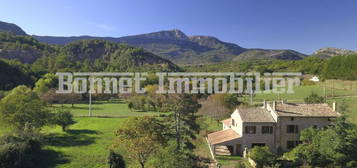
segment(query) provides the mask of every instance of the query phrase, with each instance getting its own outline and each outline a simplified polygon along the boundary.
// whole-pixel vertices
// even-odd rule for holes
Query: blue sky
[[[171,29],[180,29],[188,35],[208,35],[217,37],[224,41],[235,43],[243,47],[250,48],[293,49],[305,53],[310,53],[320,48],[327,47],[334,47],[357,50],[357,0],[351,0],[99,0],[33,0],[29,1],[23,0],[7,0],[1,2],[0,11],[0,20],[14,23],[22,27],[28,34],[66,36],[88,35],[99,36],[111,36],[115,37],[138,34]]]

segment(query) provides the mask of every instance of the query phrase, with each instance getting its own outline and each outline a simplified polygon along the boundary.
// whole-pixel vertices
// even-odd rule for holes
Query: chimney
[[[334,112],[335,110],[336,112],[336,102],[333,102],[332,107]]]
[[[273,110],[276,111],[276,101],[273,101]]]
[[[267,107],[266,100],[264,98],[263,103],[263,108],[266,109]]]
[[[283,98],[281,101],[281,104],[285,104],[285,100]]]

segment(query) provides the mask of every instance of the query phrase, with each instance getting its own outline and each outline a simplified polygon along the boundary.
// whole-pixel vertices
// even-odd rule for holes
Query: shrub
[[[61,126],[63,131],[67,131],[67,130],[69,126],[74,124],[76,123],[73,118],[73,116],[69,110],[61,108],[62,109],[58,110],[54,117],[53,122],[58,125]]]
[[[267,146],[262,147],[256,146],[251,150],[249,154],[250,158],[254,160],[257,164],[257,167],[261,167],[268,166],[272,165],[274,163],[276,158],[274,154],[271,152]]]
[[[11,135],[7,135],[0,138],[0,168],[37,168],[35,161],[36,161],[36,155],[40,152],[41,148],[40,138],[38,132],[31,129],[25,128],[26,130],[18,131]]]
[[[304,102],[308,104],[323,103],[324,103],[324,97],[320,96],[315,93],[311,93],[308,97],[304,98]]]
[[[316,83],[308,79],[304,79],[303,81],[302,79],[302,84],[305,86],[315,85]]]
[[[116,153],[112,150],[110,150],[108,158],[108,163],[110,168],[125,168],[126,166],[125,162],[123,158],[120,154]]]

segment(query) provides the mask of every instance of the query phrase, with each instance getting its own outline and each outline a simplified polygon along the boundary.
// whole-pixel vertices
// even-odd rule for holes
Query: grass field
[[[42,163],[41,167],[50,167],[71,168],[75,167],[86,168],[92,168],[107,167],[107,162],[108,150],[113,142],[114,136],[114,132],[120,125],[124,119],[122,118],[76,118],[77,124],[70,127],[70,131],[67,133],[63,132],[60,127],[48,127],[43,129],[45,146],[43,157],[41,157]]]
[[[43,151],[38,158],[40,163],[39,167],[48,168],[56,167],[61,168],[101,168],[108,167],[107,161],[107,157],[109,153],[109,149],[113,143],[115,130],[119,128],[120,124],[128,117],[134,116],[157,115],[161,113],[153,112],[136,112],[128,110],[127,103],[117,100],[105,102],[101,101],[93,102],[92,108],[94,117],[82,117],[88,115],[88,104],[75,104],[73,108],[69,105],[66,104],[62,106],[68,107],[75,116],[76,124],[72,125],[67,133],[63,132],[59,126],[49,126],[42,129],[44,150]],[[8,131],[5,129],[0,129],[0,135],[2,135]],[[54,108],[59,108],[63,105],[55,105]],[[6,128],[4,125],[2,128]]]
[[[93,103],[92,108],[94,117],[83,117],[88,115],[88,104],[75,104],[73,108],[69,105],[63,105],[69,108],[75,116],[76,124],[70,127],[70,131],[65,133],[58,127],[45,127],[42,131],[44,135],[44,150],[39,158],[42,164],[38,167],[81,168],[98,168],[107,167],[107,161],[108,151],[114,139],[114,132],[127,117],[132,116],[159,115],[162,113],[152,112],[136,112],[130,111],[124,101],[116,100],[106,102],[104,101],[97,101]],[[334,85],[335,87],[334,92],[335,98],[331,99],[332,90],[327,88],[328,102],[336,101],[339,104],[345,103],[348,107],[347,115],[349,120],[357,124],[357,89],[352,85],[354,90],[350,90],[350,85],[346,86],[343,82],[335,81]],[[279,95],[273,94],[258,94],[254,96],[254,103],[261,103],[263,99],[270,100],[286,99],[291,102],[303,102],[303,99],[312,92],[323,95],[323,84],[308,86],[300,86],[295,88],[295,94],[283,94]],[[200,122],[202,129],[201,133],[194,142],[197,148],[194,152],[204,159],[210,159],[210,153],[205,139],[205,135],[210,132],[221,130],[221,123],[208,118],[203,118]],[[239,157],[217,157],[218,162],[222,164],[222,167],[233,167],[239,162],[246,162]],[[6,129],[0,129],[0,135],[7,131]],[[244,101],[248,102],[250,97],[244,97]],[[61,107],[61,105],[56,105],[55,108]]]
[[[146,112],[130,111],[128,107],[126,102],[121,100],[113,100],[109,101],[96,101],[92,102],[92,115],[95,117],[120,117],[139,116],[150,115],[150,116],[154,115],[158,115],[161,113],[155,112]],[[88,103],[84,103],[80,104],[74,104],[74,108],[73,106],[69,104],[65,104],[62,106],[69,108],[73,114],[73,115],[78,117],[87,116],[89,115],[89,107]],[[63,105],[57,105],[55,107],[60,107]]]
[[[294,88],[295,94],[289,94],[285,93],[283,94],[267,93],[263,93],[255,94],[253,98],[253,104],[261,104],[263,100],[271,101],[275,100],[279,100],[283,99],[289,102],[303,103],[305,97],[309,96],[311,93],[315,93],[321,96],[324,96],[326,91],[327,102],[331,104],[331,103],[335,101],[338,107],[341,106],[342,102],[344,101],[348,108],[348,112],[346,114],[349,120],[357,124],[357,81],[349,82],[351,81],[340,81],[336,80],[332,81],[330,80],[325,83],[323,82],[318,83],[315,85],[303,86],[299,86]],[[250,96],[246,96],[242,98],[244,102],[250,102]],[[326,89],[323,88],[326,86]]]

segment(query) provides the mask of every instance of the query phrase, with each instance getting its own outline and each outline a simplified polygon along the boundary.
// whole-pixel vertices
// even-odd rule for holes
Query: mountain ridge
[[[15,24],[11,23],[4,22],[0,21],[0,31],[10,32],[17,35],[22,35],[26,36],[27,35],[25,31],[21,28]]]
[[[171,30],[166,30],[142,34],[119,37],[100,37],[84,35],[85,36],[71,36],[67,37],[59,36],[42,36],[32,35],[32,37],[41,42],[49,44],[63,45],[80,40],[92,40],[96,39],[101,40],[106,40],[118,43],[125,43],[129,45],[142,48],[159,56],[169,60],[177,64],[201,64],[222,62],[229,61],[261,59],[299,60],[308,56],[308,55],[289,49],[272,49],[250,48],[245,48],[233,43],[225,42],[215,37],[211,36],[198,35],[188,36],[185,33],[178,29],[173,29]],[[310,56],[317,56],[323,58],[328,58],[335,55],[346,54],[355,52],[348,50],[341,50],[334,48],[333,50],[331,49],[319,49]],[[9,31],[18,35],[28,35],[19,26],[4,22],[0,22],[0,27],[0,31]],[[10,28],[5,29],[1,27],[8,27],[10,24]]]
[[[143,48],[177,64],[202,64],[247,59],[291,59],[295,60],[302,59],[308,55],[300,53],[296,51],[290,52],[290,56],[287,57],[285,53],[279,55],[280,52],[285,50],[263,49],[251,49],[245,48],[233,43],[224,42],[217,38],[212,36],[196,35],[188,36],[180,30],[176,29],[171,30],[166,30],[143,34],[134,35],[119,37],[105,37],[83,36],[62,37],[42,36],[38,36],[34,35],[33,37],[42,42],[53,44],[63,45],[75,41],[85,39],[96,39],[107,40],[119,43],[126,43],[130,45]],[[252,56],[246,52],[251,50],[262,50],[264,53]],[[240,56],[243,52],[245,56]]]

